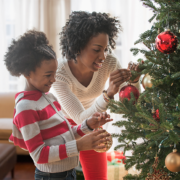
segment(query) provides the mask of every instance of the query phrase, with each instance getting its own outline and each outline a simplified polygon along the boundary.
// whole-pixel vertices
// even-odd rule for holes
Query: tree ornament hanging
[[[159,111],[159,109],[157,109],[153,114],[153,118],[158,122],[160,122]],[[153,132],[156,132],[158,130],[155,128],[150,130]],[[156,126],[154,124],[150,123],[149,126]]]
[[[177,149],[174,149],[173,152],[167,155],[165,160],[165,164],[168,170],[172,172],[179,172],[180,170],[180,153],[177,152]]]
[[[126,98],[129,100],[131,99],[131,91],[133,93],[135,98],[136,98],[136,101],[138,99],[140,94],[139,91],[135,86],[131,85],[126,85],[128,86],[125,86],[121,89],[119,93],[119,97],[122,103],[125,97]]]
[[[165,32],[160,33],[156,38],[155,43],[157,49],[161,52],[165,54],[173,53],[176,50],[178,41],[176,36],[168,29],[166,29]]]
[[[157,109],[153,115],[153,117],[158,123],[160,119],[159,114],[159,109]]]
[[[99,144],[101,145],[105,145],[106,147],[102,149],[94,149],[95,151],[100,153],[108,151],[111,147],[113,143],[112,136],[108,137],[109,139],[111,140],[106,142],[106,143]],[[97,127],[99,128],[94,129],[94,131],[98,131],[104,129],[101,127]],[[107,132],[103,133],[101,134],[106,134],[109,132],[106,131]],[[107,139],[107,138],[106,137],[106,139]]]
[[[155,160],[155,161],[153,165],[152,164],[153,169],[153,173],[152,174],[148,173],[147,175],[149,176],[145,178],[147,179],[145,180],[170,180],[170,177],[168,175],[162,168],[157,170],[156,168],[157,168],[159,161],[159,159],[156,155]]]
[[[145,87],[151,88],[152,86],[153,85],[151,79],[152,81],[152,77],[148,74],[147,74],[143,77],[142,81],[142,85],[145,90],[147,88]]]

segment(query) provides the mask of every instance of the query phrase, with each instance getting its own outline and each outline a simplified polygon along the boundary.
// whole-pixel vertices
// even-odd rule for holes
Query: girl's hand
[[[97,112],[93,114],[92,117],[87,120],[87,126],[92,129],[98,128],[98,127],[103,125],[108,122],[113,121],[113,119],[110,119],[110,115],[105,112],[103,112],[101,113]]]
[[[104,133],[107,131],[103,130],[98,130],[100,131],[96,131],[86,135],[81,138],[80,139],[76,141],[77,145],[78,152],[79,151],[91,150],[98,149],[102,149],[107,147],[101,143],[106,143],[111,140],[109,139],[111,138],[107,138],[111,136],[110,135],[109,133]],[[105,134],[102,134],[103,133]],[[103,145],[100,145],[101,144]]]
[[[129,80],[131,76],[131,73],[129,69],[118,69],[116,70],[110,74],[109,82],[109,86],[107,90],[107,93],[108,97],[112,99],[115,94],[119,91],[119,86],[123,83]]]

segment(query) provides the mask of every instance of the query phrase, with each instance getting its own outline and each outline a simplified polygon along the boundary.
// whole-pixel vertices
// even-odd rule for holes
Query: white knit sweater
[[[98,112],[102,112],[106,110],[107,108],[107,103],[103,98],[102,92],[105,88],[105,84],[111,72],[112,72],[117,69],[121,69],[122,68],[117,59],[117,58],[112,55],[109,54],[105,60],[103,64],[102,68],[95,72],[94,71],[93,77],[90,83],[87,87],[83,86],[74,76],[71,71],[68,64],[67,59],[63,58],[58,60],[58,68],[56,76],[56,81],[53,85],[54,91],[55,89],[56,96],[62,108],[62,112],[64,113],[65,117],[74,120],[77,124],[81,124],[83,120],[84,120],[92,115],[93,113]],[[135,85],[140,90],[139,83],[136,83],[132,85]],[[127,84],[123,83],[120,87],[120,89]]]

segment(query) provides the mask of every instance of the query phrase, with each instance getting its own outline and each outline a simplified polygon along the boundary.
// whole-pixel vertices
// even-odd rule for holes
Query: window
[[[4,24],[3,24],[5,28],[2,41],[4,41],[3,46],[4,44],[4,51],[2,55],[0,56],[0,60],[2,65],[0,67],[1,75],[0,82],[1,80],[0,92],[17,91],[18,89],[18,78],[11,76],[9,72],[7,70],[4,64],[4,56],[6,51],[10,44],[12,40],[15,36],[15,20],[14,5],[14,0],[3,0],[3,20]]]

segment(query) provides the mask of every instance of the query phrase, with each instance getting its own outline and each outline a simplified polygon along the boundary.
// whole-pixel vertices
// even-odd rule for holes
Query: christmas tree
[[[140,95],[139,98],[131,92],[131,98],[126,98],[128,93],[127,88],[124,95],[120,90],[120,101],[111,100],[109,107],[112,113],[123,114],[123,118],[112,125],[125,128],[120,132],[115,133],[111,136],[118,138],[119,145],[115,147],[115,150],[122,148],[126,151],[132,150],[132,156],[127,157],[125,168],[128,169],[135,165],[136,169],[142,172],[138,175],[128,175],[123,179],[130,180],[150,180],[167,179],[180,180],[180,154],[177,153],[180,152],[180,110],[178,106],[180,102],[180,46],[178,42],[180,35],[180,0],[141,0],[144,6],[152,10],[154,14],[149,21],[152,25],[151,29],[141,34],[139,39],[134,44],[143,43],[147,50],[136,48],[132,48],[131,50],[134,56],[141,52],[144,56],[144,59],[140,59],[137,60],[140,64],[141,73],[132,72],[132,81],[137,75],[141,74],[145,77],[140,81],[145,89]],[[177,152],[172,153],[173,149],[177,149]],[[139,143],[138,139],[142,139]]]

